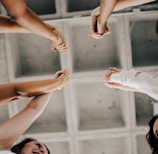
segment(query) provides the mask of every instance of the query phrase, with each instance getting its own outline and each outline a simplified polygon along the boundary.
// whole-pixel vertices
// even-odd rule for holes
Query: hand
[[[62,52],[66,52],[67,50],[67,48],[64,37],[63,37],[57,29],[53,26],[51,29],[52,29],[54,36],[54,37],[51,41],[50,39],[51,48],[52,50],[57,51],[57,50]]]
[[[110,34],[111,34],[110,30],[107,25],[107,21],[106,23],[102,23],[101,18],[100,20],[100,16],[98,16],[97,25],[97,29],[98,33],[104,36]]]
[[[58,90],[62,89],[64,85],[68,82],[70,74],[68,69],[64,69],[66,70],[61,70],[57,72],[56,73],[54,77],[54,79],[58,80],[59,82],[59,83],[57,87]]]
[[[94,9],[91,14],[91,20],[90,31],[89,35],[94,38],[98,39],[102,38],[106,35],[111,34],[111,33],[108,27],[107,28],[107,23],[103,25],[100,23],[100,17],[99,19],[100,15],[100,7],[98,7]]]
[[[105,75],[105,79],[104,79],[106,84],[107,83],[108,83],[112,74],[115,73],[117,73],[121,71],[122,70],[120,70],[116,68],[110,67],[109,70]]]
[[[105,75],[104,83],[107,87],[112,88],[114,88],[127,91],[137,91],[135,88],[123,85],[119,83],[115,82],[111,82],[109,81],[111,76],[113,73],[117,73],[121,71],[122,70],[116,69],[118,68],[113,68],[111,67],[107,73]]]
[[[135,88],[127,86],[125,86],[119,83],[111,82],[105,82],[105,85],[110,88],[115,88],[120,90],[131,91],[137,91]]]

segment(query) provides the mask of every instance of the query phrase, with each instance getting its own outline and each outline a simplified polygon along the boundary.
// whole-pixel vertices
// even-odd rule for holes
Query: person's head
[[[19,143],[15,145],[11,148],[11,151],[17,154],[50,154],[50,152],[46,145],[43,144],[38,142],[36,139],[31,138],[27,138],[23,140]]]
[[[152,154],[158,154],[158,115],[154,115],[156,116],[153,116],[151,120],[149,122],[149,130],[146,136],[147,141],[152,151]]]

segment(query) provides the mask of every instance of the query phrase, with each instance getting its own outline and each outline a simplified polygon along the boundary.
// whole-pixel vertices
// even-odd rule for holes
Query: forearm
[[[49,93],[57,89],[57,88],[60,83],[60,81],[56,79],[51,79],[49,80],[35,81],[25,82],[13,83],[5,84],[1,84],[0,87],[0,92],[1,90],[0,97],[0,104],[5,104],[19,98],[20,97],[28,97],[37,96],[43,94]]]
[[[147,3],[153,2],[157,0],[111,0],[113,1],[109,0],[101,0],[101,3],[99,7],[95,9],[99,10],[97,11],[100,12],[100,20],[101,20],[100,22],[106,23],[108,19],[112,12],[117,11],[119,11],[126,8],[135,6],[140,5]]]
[[[56,39],[53,32],[52,28],[48,27],[37,15],[26,6],[26,1],[24,0],[18,0],[18,3],[17,0],[11,0],[13,1],[7,0],[1,0],[1,2],[6,9],[10,14],[15,21],[16,22],[21,26],[28,30],[29,31],[36,34],[40,35],[49,39],[53,41]]]
[[[35,116],[34,115],[35,120],[41,115],[48,103],[52,93],[47,93],[49,94],[43,94],[39,96],[34,97],[26,107],[26,111],[27,109],[27,108],[32,110],[32,112]]]
[[[100,0],[100,13],[99,20],[101,21],[98,21],[102,24],[106,24],[107,21],[109,17],[113,11],[116,5],[119,0]]]
[[[16,139],[24,133],[32,124],[41,114],[47,105],[49,101],[51,94],[47,94],[39,96],[38,96],[32,99],[30,102],[24,109],[7,121],[0,126],[0,150],[4,150],[10,148],[10,147]],[[10,129],[10,128],[12,128],[11,132]]]
[[[15,83],[15,91],[19,94],[23,96],[29,96],[27,97],[37,96],[42,94],[49,93],[55,90],[56,90],[60,83],[61,82],[57,79],[50,79],[48,80],[34,81],[19,83]]]
[[[147,3],[153,2],[157,0],[119,0],[115,7],[113,11],[119,11],[126,8],[140,5]]]
[[[0,33],[29,33],[31,32],[27,30],[15,22],[10,19],[12,18],[2,15],[0,15]]]
[[[54,29],[55,31],[55,28],[52,28],[51,26],[51,28],[48,26],[41,20],[40,19],[36,14],[29,9],[27,7],[27,9],[24,14],[23,14],[19,16],[15,17],[15,21],[20,25],[31,32],[35,33],[36,34],[40,35],[53,41],[57,40],[56,39],[56,35],[53,32]]]
[[[128,70],[130,71],[123,71],[116,73],[112,74],[110,78],[110,81],[108,82],[114,82],[119,83],[125,86],[133,87],[133,88],[137,89],[137,91],[147,94],[152,97],[158,100],[158,78],[155,78],[151,75],[147,73],[133,70]]]

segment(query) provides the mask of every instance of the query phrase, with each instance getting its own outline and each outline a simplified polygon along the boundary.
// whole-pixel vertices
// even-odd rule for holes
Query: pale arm
[[[126,8],[135,6],[151,2],[156,1],[154,0],[115,0],[109,1],[111,0],[101,0],[100,3],[100,17],[101,23],[106,23],[109,17],[113,11],[118,11]]]
[[[45,108],[48,103],[50,95],[51,94],[43,94],[45,95],[38,96],[32,99],[28,105],[21,111],[16,115],[1,125],[0,126],[0,150],[9,150],[14,141],[24,133],[32,124],[41,114]]]

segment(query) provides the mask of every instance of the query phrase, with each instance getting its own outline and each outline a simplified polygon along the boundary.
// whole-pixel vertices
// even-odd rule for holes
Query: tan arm
[[[103,34],[104,35],[109,32],[107,25],[108,18],[109,18],[112,12],[121,10],[126,8],[143,4],[156,1],[157,0],[100,0],[100,6],[94,9],[91,14],[91,20],[90,33],[93,38],[103,38]],[[98,33],[98,34],[96,33],[97,31]],[[101,35],[98,35],[99,34]]]
[[[49,39],[52,41],[51,43],[54,49],[56,49],[60,51],[66,51],[67,47],[66,49],[65,41],[62,35],[56,30],[54,30],[48,27],[35,13],[26,6],[26,1],[24,0],[1,0],[1,2],[6,9],[11,15],[14,20],[20,25],[26,29],[31,32],[39,35]]]
[[[0,15],[0,33],[30,33],[30,31],[26,30],[26,29],[19,25],[15,22],[10,19],[12,18],[2,15]]]
[[[67,82],[69,78],[69,71],[67,70],[61,70],[56,73],[54,78],[50,80],[38,81],[24,82],[18,83],[14,83],[2,85],[0,87],[0,103],[8,103],[9,99],[18,97],[17,96],[16,92],[17,93],[22,96],[30,97],[31,96],[35,96],[25,108],[16,115],[7,121],[0,125],[0,150],[5,150],[10,149],[10,147],[16,139],[26,131],[32,124],[41,114],[45,108],[48,103],[49,97],[50,97],[50,93],[54,91],[54,90],[61,89]]]
[[[22,82],[13,83],[5,84],[1,84],[0,87],[0,104],[2,104],[7,103],[19,98],[20,97],[28,97],[37,96],[43,94],[49,93],[57,89],[59,89],[63,87],[67,82],[69,78],[69,71],[67,70],[60,70],[62,71],[58,71],[53,79],[43,80],[36,81]]]

